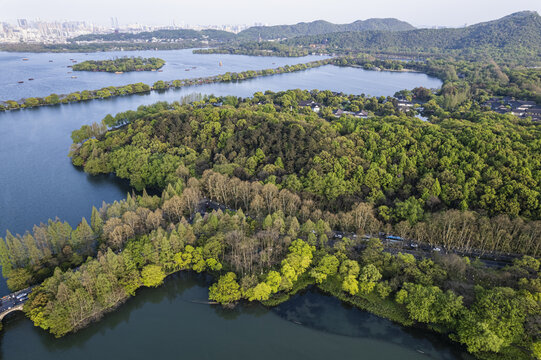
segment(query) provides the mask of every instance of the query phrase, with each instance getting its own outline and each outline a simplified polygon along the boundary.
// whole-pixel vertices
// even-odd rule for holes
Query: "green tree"
[[[241,295],[240,286],[236,280],[236,276],[233,272],[229,272],[219,278],[218,282],[210,286],[209,291],[209,299],[213,300],[225,305],[233,303],[241,299]]]
[[[164,279],[165,279],[166,275],[162,269],[159,265],[150,264],[144,267],[141,273],[144,286],[149,287],[156,287],[162,284]]]
[[[327,254],[328,255],[323,256],[319,263],[317,267],[313,268],[310,273],[311,276],[314,277],[317,283],[321,283],[325,281],[328,276],[333,276],[338,272],[338,268],[340,264],[338,259],[336,256]]]

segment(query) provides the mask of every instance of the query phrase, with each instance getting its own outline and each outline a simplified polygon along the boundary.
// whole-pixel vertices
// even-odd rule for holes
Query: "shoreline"
[[[188,86],[227,82],[238,82],[254,78],[270,76],[301,71],[322,66],[333,64],[334,57],[327,59],[296,64],[291,66],[287,65],[277,68],[258,70],[248,70],[238,73],[227,72],[223,74],[199,78],[195,78],[172,80],[166,81],[160,80],[151,85],[140,83],[129,84],[122,86],[111,86],[93,90],[86,90],[60,95],[54,93],[44,97],[35,97],[25,98],[18,101],[12,100],[0,100],[0,112],[33,108],[74,103],[83,101],[94,100],[145,93],[153,91],[161,91]],[[122,94],[121,92],[125,90],[129,92]],[[115,94],[110,92],[115,90]]]

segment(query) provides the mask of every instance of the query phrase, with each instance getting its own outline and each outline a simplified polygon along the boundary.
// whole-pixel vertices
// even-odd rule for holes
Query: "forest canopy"
[[[112,173],[129,180],[136,189],[162,189],[180,177],[200,176],[208,169],[250,181],[258,181],[291,191],[311,200],[323,211],[348,211],[355,202],[363,201],[376,208],[378,220],[391,224],[407,223],[411,226],[437,218],[438,213],[449,210],[472,211],[482,216],[505,216],[536,225],[541,216],[539,183],[541,175],[539,128],[519,121],[515,117],[470,109],[461,121],[449,113],[432,123],[423,122],[414,117],[401,113],[394,105],[392,98],[371,98],[315,91],[311,92],[297,90],[277,93],[256,93],[253,98],[210,98],[188,105],[161,103],[105,118],[96,133],[89,125],[73,132],[74,145],[71,154],[73,163],[91,174]],[[366,119],[333,115],[332,110],[340,107],[357,111],[365,109],[374,115]],[[320,114],[298,104],[309,99],[323,105]],[[533,247],[520,245],[512,250],[521,253],[535,251]]]

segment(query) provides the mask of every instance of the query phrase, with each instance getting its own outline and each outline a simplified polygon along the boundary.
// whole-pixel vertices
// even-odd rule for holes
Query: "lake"
[[[326,360],[331,359],[432,359],[445,360],[466,358],[462,352],[440,337],[421,330],[400,327],[387,320],[342,304],[339,300],[310,290],[271,310],[257,304],[238,305],[234,310],[224,310],[219,306],[202,304],[193,302],[207,299],[210,280],[204,276],[184,273],[167,279],[164,285],[156,289],[143,289],[117,311],[107,315],[99,322],[77,333],[58,339],[33,326],[31,322],[20,315],[4,322],[4,329],[0,337],[0,358],[5,359],[29,360],[38,359],[46,360],[137,359],[179,359],[257,359],[261,360],[290,359]]]
[[[413,336],[408,330],[362,311],[345,307],[336,299],[309,292],[271,311],[259,306],[244,306],[232,312],[187,301],[192,298],[207,299],[206,286],[199,281],[174,278],[158,289],[143,289],[140,294],[102,321],[75,335],[56,340],[19,315],[5,321],[5,328],[0,335],[1,359],[62,358],[137,358],[182,356],[212,359],[227,353],[227,358],[327,358],[334,355],[343,358],[363,357],[372,358],[423,358],[430,352],[430,356],[439,359],[453,359],[458,357],[455,348],[437,336],[430,342],[426,334]],[[108,113],[112,114],[159,101],[174,101],[194,92],[206,94],[248,96],[258,91],[296,89],[326,89],[356,94],[393,95],[396,91],[420,86],[436,88],[442,85],[439,80],[420,73],[377,72],[329,65],[305,71],[252,79],[237,83],[218,83],[146,94],[0,113],[0,165],[0,237],[9,229],[14,233],[23,233],[34,225],[57,216],[75,226],[84,215],[88,220],[92,206],[124,198],[131,188],[124,182],[112,176],[93,177],[72,166],[67,154],[71,144],[70,133],[82,125],[99,121]],[[55,56],[62,59],[85,57],[84,54],[0,54],[0,99],[47,94],[53,91],[59,93],[77,90],[68,79],[55,80],[53,66],[46,60]],[[207,76],[229,71],[268,68],[310,61],[315,58],[277,58],[213,55],[193,55],[190,51],[182,50],[142,56],[159,56],[168,61],[176,56],[182,59],[192,59],[199,76]],[[12,72],[23,71],[19,62],[22,57],[30,57],[29,63],[41,58],[43,71],[50,76],[39,82],[35,79],[35,94],[6,88]],[[181,69],[189,63],[178,60],[180,65],[169,73],[133,73],[125,83],[154,82],[148,77],[157,75],[166,80],[187,77]],[[84,88],[98,88],[124,81],[123,75],[88,73],[89,79]],[[110,58],[112,53],[92,53],[91,58]],[[9,292],[3,279],[0,283],[0,295]],[[211,64],[222,60],[225,66],[215,69]],[[423,343],[423,355],[412,344]],[[303,326],[288,320],[295,319]]]
[[[93,90],[112,85],[117,86],[141,82],[152,85],[155,81],[194,78],[215,75],[227,72],[240,72],[246,70],[256,70],[272,68],[327,58],[322,56],[309,56],[301,58],[267,57],[260,57],[256,60],[251,56],[225,55],[203,55],[193,54],[191,49],[183,50],[137,51],[123,51],[88,53],[18,53],[0,52],[0,100],[16,100],[29,97],[43,97],[52,93],[63,94],[85,90]],[[126,56],[157,57],[167,61],[161,71],[128,72],[123,74],[100,72],[72,71],[68,66],[74,65],[70,59],[80,62],[87,60],[99,60],[112,59]],[[22,58],[29,58],[23,62]],[[78,77],[73,80],[72,76]]]

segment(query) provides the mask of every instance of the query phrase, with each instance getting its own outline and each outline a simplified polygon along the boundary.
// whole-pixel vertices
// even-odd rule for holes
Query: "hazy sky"
[[[149,0],[0,0],[0,20],[11,21],[20,18],[50,20],[86,20],[105,25],[110,25],[110,17],[117,17],[120,25],[136,23],[157,25],[176,24],[250,24],[256,23],[287,24],[322,19],[337,23],[345,23],[375,17],[395,17],[417,26],[424,25],[457,26],[495,19],[517,11],[526,10],[534,10],[541,14],[541,0],[409,0],[266,0]]]

